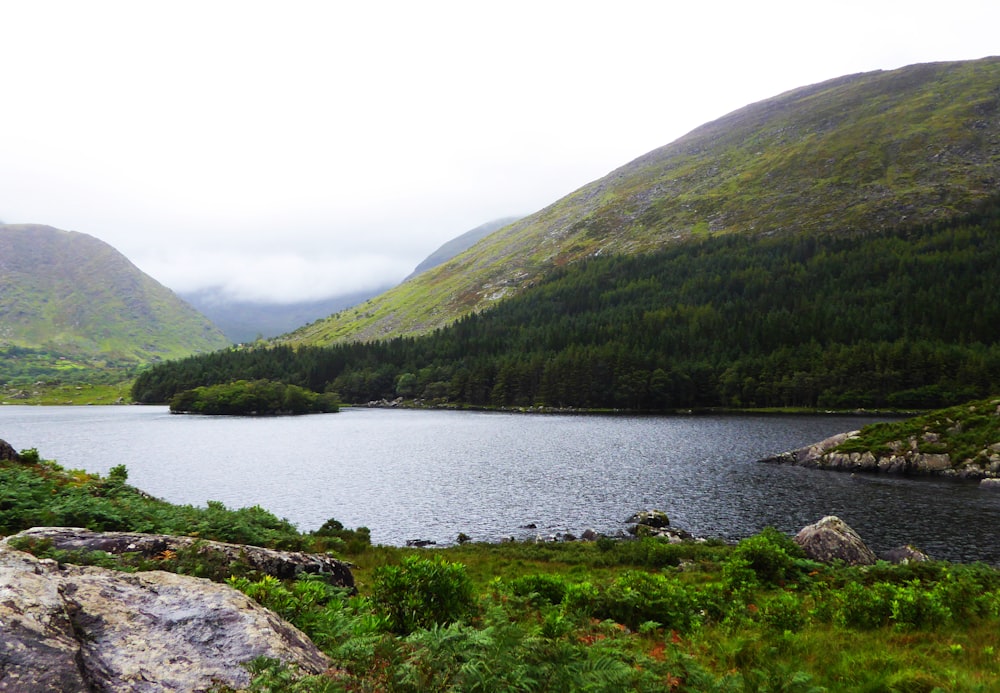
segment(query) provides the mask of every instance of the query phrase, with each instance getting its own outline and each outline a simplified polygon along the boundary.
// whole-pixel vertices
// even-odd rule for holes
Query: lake
[[[846,416],[716,415],[666,416],[531,415],[507,413],[348,408],[337,414],[273,418],[171,416],[165,407],[54,407],[0,406],[0,436],[17,449],[32,448],[66,467],[106,474],[114,465],[127,465],[130,483],[170,502],[202,505],[213,499],[235,508],[257,504],[309,531],[334,517],[348,527],[368,526],[376,543],[400,545],[413,538],[451,544],[461,531],[477,540],[523,539],[589,529],[613,535],[625,529],[624,519],[639,509],[665,509],[673,525],[699,536],[739,539],[770,525],[790,534],[828,514],[839,515],[878,552],[909,542],[939,558],[1000,564],[1000,548],[994,534],[1000,520],[1000,493],[981,491],[976,483],[849,474],[755,463],[759,459],[856,428],[876,419]]]

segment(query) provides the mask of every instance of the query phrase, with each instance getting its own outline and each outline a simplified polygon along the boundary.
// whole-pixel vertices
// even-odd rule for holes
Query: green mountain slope
[[[345,340],[374,340],[397,335],[426,333],[532,286],[555,268],[598,255],[647,253],[687,239],[728,234],[856,234],[947,219],[969,211],[995,191],[1000,180],[1000,57],[974,61],[917,65],[898,70],[851,75],[795,90],[738,110],[628,164],[534,214],[493,233],[466,252],[365,303],[298,330],[283,340],[293,344],[327,344]]]
[[[222,348],[229,342],[207,319],[140,270],[111,246],[89,235],[37,225],[1,225],[0,230],[0,380],[72,375],[73,372],[122,368]]]

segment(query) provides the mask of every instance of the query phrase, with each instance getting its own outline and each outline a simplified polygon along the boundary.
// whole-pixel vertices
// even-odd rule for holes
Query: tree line
[[[735,235],[694,240],[641,256],[599,257],[558,270],[536,286],[481,313],[471,314],[427,336],[318,347],[261,346],[241,347],[158,365],[140,374],[132,391],[139,402],[166,402],[177,392],[203,385],[266,378],[320,391],[335,391],[347,403],[400,397],[499,407],[535,406],[659,410],[699,407],[939,407],[1000,392],[1000,216],[997,205],[952,223],[866,234],[751,237]]]

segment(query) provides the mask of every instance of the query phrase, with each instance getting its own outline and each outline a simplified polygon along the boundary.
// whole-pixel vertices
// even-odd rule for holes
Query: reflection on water
[[[666,509],[675,525],[698,535],[738,539],[770,525],[791,533],[829,513],[841,516],[877,551],[910,542],[943,559],[1000,561],[991,530],[1000,516],[1000,494],[981,491],[975,483],[846,474],[754,463],[758,459],[858,427],[870,420],[855,417],[765,416],[678,416],[668,417],[525,415],[492,413],[348,409],[338,414],[269,419],[172,416],[161,407],[0,407],[0,436],[18,449],[31,447],[69,467],[104,473],[117,464],[126,464],[132,484],[173,502],[203,505],[209,498],[233,507],[260,505],[310,531],[333,516],[349,527],[368,526],[376,543],[401,544],[414,537],[450,543],[461,531],[480,541],[593,529],[617,534],[632,511],[647,508]]]

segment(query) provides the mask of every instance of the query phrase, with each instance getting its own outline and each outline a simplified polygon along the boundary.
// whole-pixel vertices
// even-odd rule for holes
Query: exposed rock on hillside
[[[300,631],[232,588],[205,580],[158,571],[130,574],[92,567],[62,566],[13,549],[0,542],[0,690],[69,692],[84,691],[206,691],[220,685],[237,688],[247,686],[250,676],[241,665],[260,656],[283,660],[311,674],[329,669],[330,661]]]

